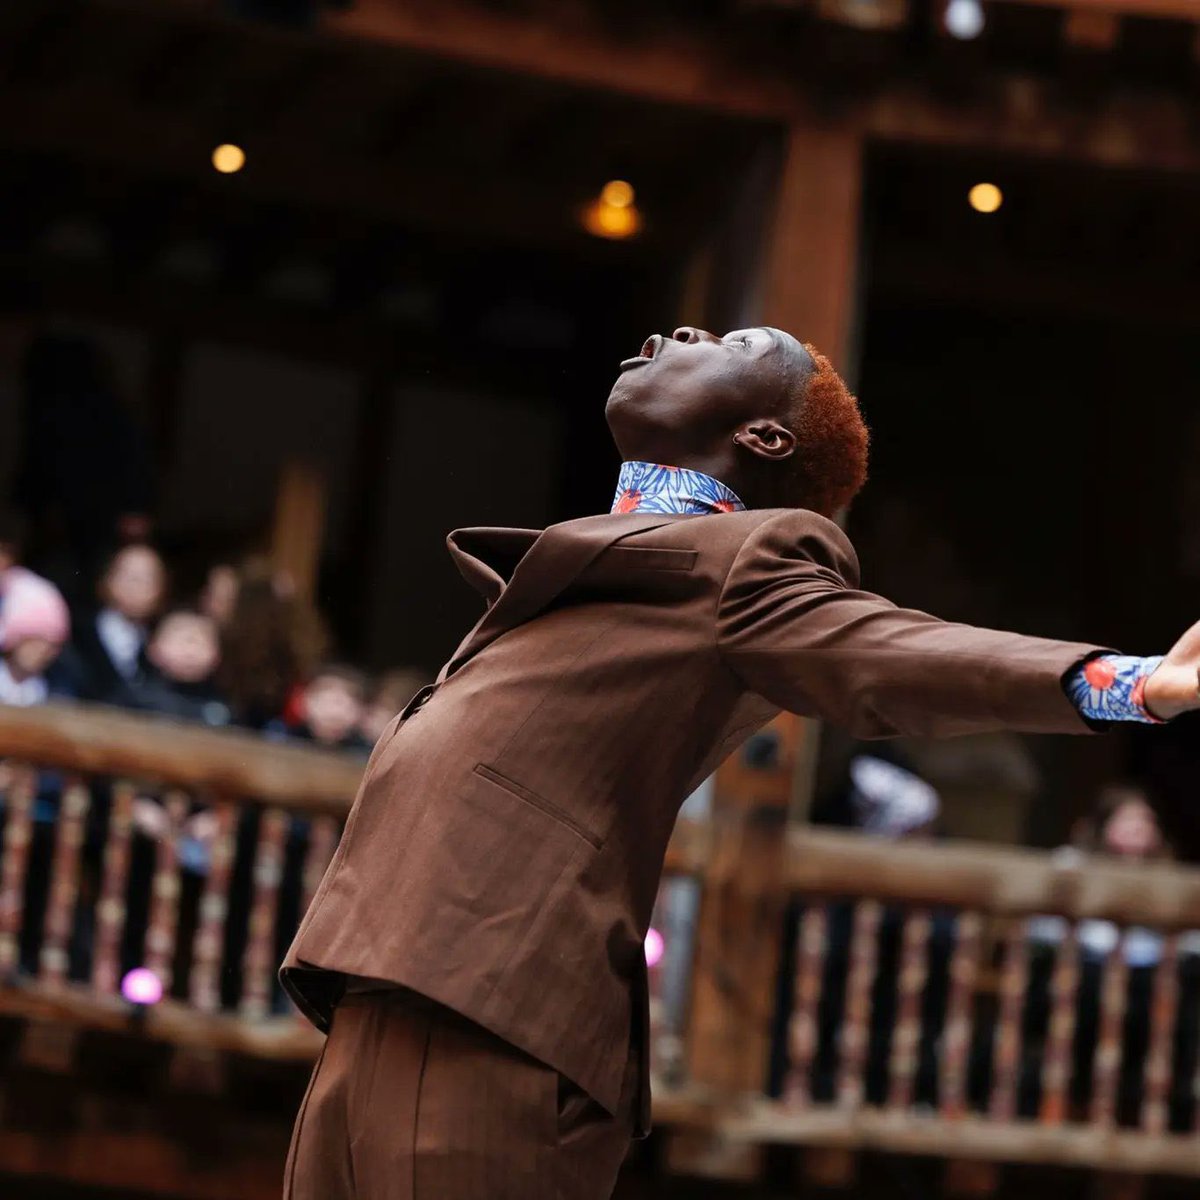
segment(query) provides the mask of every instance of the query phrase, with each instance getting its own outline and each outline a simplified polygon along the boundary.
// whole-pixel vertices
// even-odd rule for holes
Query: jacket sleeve
[[[1101,651],[1097,647],[1042,639],[945,622],[921,612],[899,608],[881,597],[857,589],[859,567],[852,546],[836,524],[798,509],[766,520],[746,540],[731,567],[718,601],[717,636],[723,659],[748,688],[784,709],[836,722],[864,739],[901,735],[944,736],[1000,729],[1034,732],[1086,733],[1091,729],[1064,693],[1062,678],[1072,667]]]

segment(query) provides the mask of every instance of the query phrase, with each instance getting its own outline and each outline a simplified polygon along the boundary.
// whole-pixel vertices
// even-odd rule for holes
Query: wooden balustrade
[[[1142,868],[993,846],[887,842],[777,822],[754,836],[779,839],[770,879],[741,879],[736,869],[747,826],[715,819],[679,822],[669,849],[666,871],[754,899],[738,912],[774,912],[793,905],[795,934],[787,1034],[773,1051],[783,1062],[779,1098],[683,1082],[657,1090],[658,1125],[731,1144],[808,1144],[1200,1175],[1196,1096],[1200,949],[1188,930],[1200,925],[1200,872],[1173,866]],[[0,709],[0,1012],[110,1030],[130,1027],[130,1007],[119,996],[120,977],[132,964],[149,967],[173,997],[139,1015],[139,1033],[167,1042],[273,1059],[308,1058],[320,1039],[282,1003],[274,979],[279,944],[317,887],[360,779],[362,763],[336,755],[82,706],[48,706],[38,709]],[[134,815],[148,797],[161,807],[161,836],[147,838]],[[198,843],[193,822],[203,814],[209,829]],[[766,1061],[746,1072],[766,1082]],[[696,947],[667,945],[668,954],[693,953]]]

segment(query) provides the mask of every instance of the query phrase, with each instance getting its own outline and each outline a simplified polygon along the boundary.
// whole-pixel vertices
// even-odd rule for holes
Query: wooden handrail
[[[0,705],[0,757],[87,774],[126,777],[235,799],[282,805],[292,809],[343,816],[353,800],[364,768],[360,758],[296,745],[273,744],[256,735],[238,731],[208,729],[153,715],[137,715],[98,706],[61,702],[26,709]]]
[[[796,827],[787,832],[784,884],[802,895],[852,896],[919,905],[935,905],[1013,916],[1047,913],[1077,919],[1097,917],[1169,931],[1200,927],[1200,871],[1168,865],[1125,866],[1097,858],[1069,863],[1040,851],[966,843],[891,843],[841,831]],[[354,757],[305,747],[270,743],[249,733],[205,729],[154,716],[135,715],[92,705],[56,703],[34,708],[0,707],[0,756],[87,774],[117,776],[344,817],[357,789],[363,764]],[[666,866],[669,874],[704,875],[712,862],[737,860],[713,853],[714,844],[724,837],[742,836],[737,826],[726,830],[702,822],[680,821],[672,838]]]
[[[1006,916],[1053,914],[1075,919],[1101,918],[1124,924],[1144,925],[1163,931],[1200,928],[1200,871],[1171,865],[1121,865],[1109,859],[1082,856],[1070,862],[1043,851],[959,842],[889,842],[851,833],[799,827],[788,832],[787,885],[797,892],[812,895],[863,897],[918,905],[944,906]]]

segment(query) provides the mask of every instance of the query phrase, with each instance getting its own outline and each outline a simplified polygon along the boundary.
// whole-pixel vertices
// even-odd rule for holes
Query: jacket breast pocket
[[[561,806],[532,791],[489,766],[481,763],[474,768],[474,773],[514,799],[537,810],[569,831],[594,850],[602,849],[602,839]]]
[[[615,570],[646,571],[690,572],[694,569],[698,551],[669,548],[641,547],[616,545],[599,555],[597,565]]]

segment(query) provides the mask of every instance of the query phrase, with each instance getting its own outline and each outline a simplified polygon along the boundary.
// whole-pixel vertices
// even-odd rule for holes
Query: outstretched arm
[[[945,622],[857,589],[858,569],[852,546],[836,526],[813,514],[795,511],[768,520],[747,540],[729,573],[719,601],[717,640],[727,663],[747,686],[783,708],[844,724],[861,738],[911,734],[944,736],[993,729],[1082,733],[1112,719],[1167,718],[1199,704],[1200,625],[1163,660],[1097,659],[1112,653],[1094,645],[1060,642]],[[1129,703],[1122,709],[1097,685],[1124,665]],[[1081,678],[1094,707],[1068,695],[1067,686]]]

